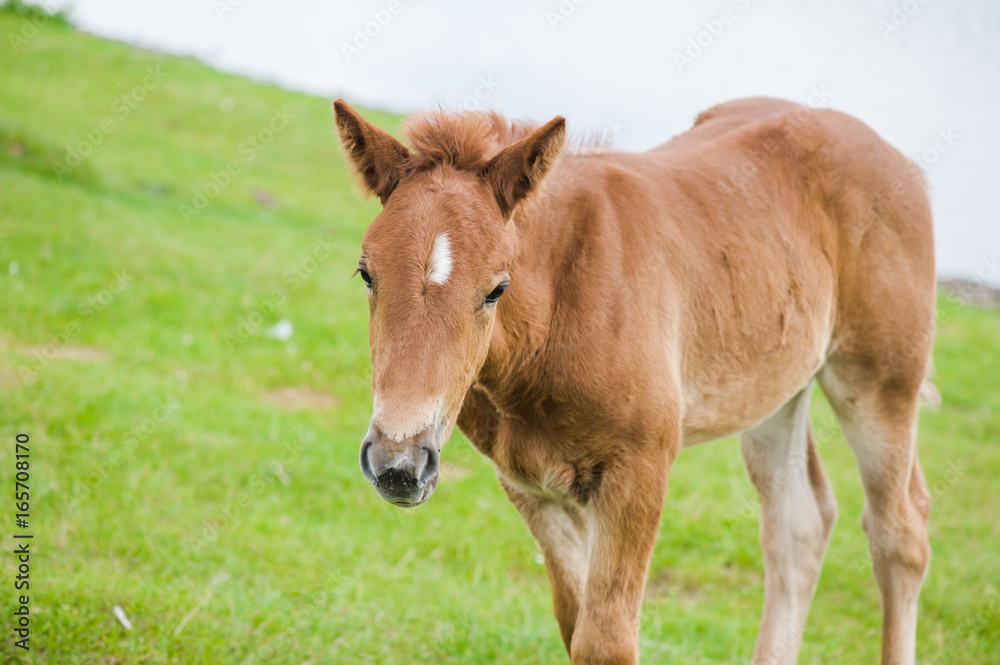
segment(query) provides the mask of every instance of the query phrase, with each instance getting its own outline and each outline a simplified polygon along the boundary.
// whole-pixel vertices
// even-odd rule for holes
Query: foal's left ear
[[[523,200],[532,192],[562,151],[565,140],[565,118],[558,116],[528,136],[503,149],[482,168],[479,175],[482,180],[491,187],[505,219],[509,217],[518,203]]]
[[[365,119],[342,99],[337,99],[333,104],[337,130],[344,148],[355,170],[361,177],[368,190],[378,195],[383,205],[402,177],[405,163],[410,156],[409,151],[391,135]]]

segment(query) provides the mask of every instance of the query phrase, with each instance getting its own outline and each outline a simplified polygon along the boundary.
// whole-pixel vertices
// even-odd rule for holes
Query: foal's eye
[[[508,284],[504,283],[499,285],[485,297],[484,305],[488,305],[496,303],[497,301],[507,288]]]
[[[362,279],[368,288],[372,288],[372,279],[369,273],[366,270],[358,268],[358,272]]]

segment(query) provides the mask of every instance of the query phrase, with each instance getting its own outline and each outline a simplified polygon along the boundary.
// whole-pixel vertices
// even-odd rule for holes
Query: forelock
[[[409,120],[403,129],[403,133],[415,150],[414,166],[421,168],[437,165],[448,165],[461,170],[471,170],[479,167],[505,147],[531,133],[538,125],[524,121],[509,121],[500,114],[493,112],[464,112],[452,113],[438,111],[425,113]]]

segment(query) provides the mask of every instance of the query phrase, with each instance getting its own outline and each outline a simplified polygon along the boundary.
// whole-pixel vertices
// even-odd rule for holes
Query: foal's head
[[[495,114],[432,114],[411,122],[406,131],[415,153],[366,120],[340,99],[334,102],[337,129],[347,155],[367,189],[379,197],[384,207],[364,234],[358,272],[368,292],[374,402],[372,421],[360,449],[360,469],[387,502],[410,508],[427,500],[436,488],[441,448],[453,429],[465,395],[485,361],[489,348],[498,301],[508,287],[515,245],[510,222],[515,207],[530,194],[562,150],[566,124],[560,116],[535,131],[519,124],[511,125]]]

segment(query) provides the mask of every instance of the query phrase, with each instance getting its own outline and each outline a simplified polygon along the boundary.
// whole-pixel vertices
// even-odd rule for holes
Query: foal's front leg
[[[586,516],[582,510],[574,506],[517,490],[501,479],[501,483],[511,501],[518,509],[543,552],[546,569],[552,590],[554,611],[567,652],[569,652],[587,575],[588,541],[588,527]]]
[[[668,472],[675,450],[656,449],[620,456],[605,469],[599,485],[586,506],[591,532],[587,580],[570,650],[573,665],[633,665],[638,662],[639,620],[648,567],[659,526]]]

